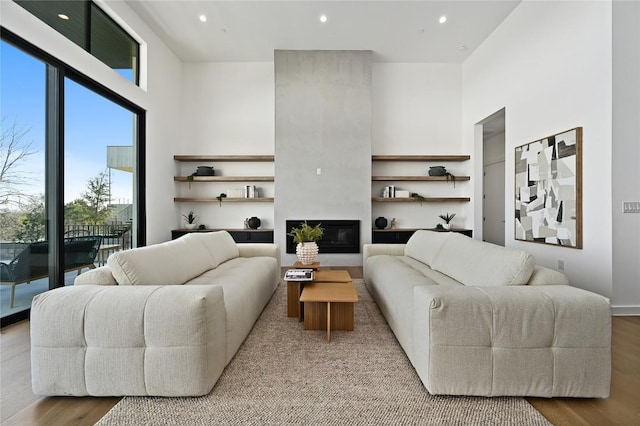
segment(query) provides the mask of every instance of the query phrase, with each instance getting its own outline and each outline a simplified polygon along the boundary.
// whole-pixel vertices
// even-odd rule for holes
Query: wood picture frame
[[[519,240],[582,249],[582,127],[576,127],[515,148],[515,220],[514,239]]]

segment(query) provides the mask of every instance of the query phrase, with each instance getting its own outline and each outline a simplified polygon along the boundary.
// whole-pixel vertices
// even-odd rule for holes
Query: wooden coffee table
[[[355,303],[359,300],[354,284],[351,281],[347,282],[313,283],[305,285],[299,300],[304,303],[304,324],[305,330],[327,330],[327,341],[331,342],[331,329],[336,330],[345,330],[352,331],[354,328],[354,311]]]
[[[299,321],[303,321],[303,304],[300,300],[300,297],[305,284],[310,284],[310,282],[287,281],[287,317],[298,317]],[[347,283],[352,281],[348,271],[344,270],[318,270],[314,271],[314,278],[313,282],[327,283],[328,282]]]

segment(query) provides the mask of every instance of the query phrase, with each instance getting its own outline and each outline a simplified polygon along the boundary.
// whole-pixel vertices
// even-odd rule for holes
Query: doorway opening
[[[503,246],[505,245],[505,169],[505,109],[503,108],[478,123],[482,126],[483,180],[482,184],[483,192],[482,216],[483,240],[489,242]]]

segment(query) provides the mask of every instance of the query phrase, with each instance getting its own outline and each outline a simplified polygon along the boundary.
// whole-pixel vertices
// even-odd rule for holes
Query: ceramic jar
[[[374,223],[377,229],[384,229],[387,227],[388,223],[387,219],[384,217],[379,217],[377,218],[376,218]]]

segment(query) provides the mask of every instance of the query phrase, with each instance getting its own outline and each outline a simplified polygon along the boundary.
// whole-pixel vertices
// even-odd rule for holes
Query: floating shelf
[[[269,197],[247,198],[228,198],[223,198],[222,203],[233,202],[273,202],[275,198]],[[200,197],[176,197],[173,202],[213,202],[217,203],[220,201],[216,198]]]
[[[470,155],[372,155],[372,161],[443,161],[441,162],[449,161],[454,162],[465,161],[470,159]]]
[[[174,155],[174,160],[184,162],[273,162],[275,157],[272,155]]]
[[[467,197],[425,197],[422,201],[412,197],[406,198],[398,198],[372,197],[372,202],[421,202],[419,201],[426,202],[469,202],[471,198]]]
[[[271,176],[194,176],[192,180],[190,181],[187,176],[175,176],[173,181],[183,182],[240,182],[244,181],[249,182],[273,182],[275,177]]]
[[[372,176],[372,181],[447,181],[446,176]],[[464,181],[469,181],[471,177],[467,176],[455,176],[455,182]],[[450,177],[449,182],[453,183]]]

